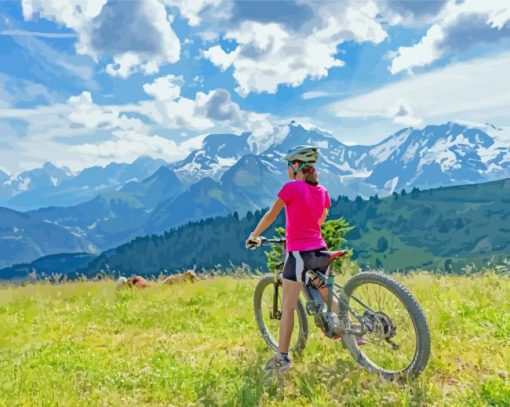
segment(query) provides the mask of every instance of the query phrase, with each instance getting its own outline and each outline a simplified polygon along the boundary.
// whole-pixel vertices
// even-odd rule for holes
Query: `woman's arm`
[[[260,234],[264,232],[274,221],[278,216],[281,211],[285,205],[284,201],[278,198],[270,209],[262,218],[255,229],[250,236],[256,238],[260,236]]]
[[[328,210],[329,209],[325,208],[323,213],[320,219],[320,224],[322,225],[326,218],[328,214]]]

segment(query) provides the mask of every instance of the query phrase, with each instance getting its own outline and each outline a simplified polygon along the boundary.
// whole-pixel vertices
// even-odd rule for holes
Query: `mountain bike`
[[[347,251],[322,251],[310,270],[306,270],[306,280],[302,291],[305,301],[304,306],[301,297],[298,301],[290,351],[300,353],[305,348],[309,331],[307,316],[313,316],[315,325],[319,327],[327,337],[340,341],[357,363],[370,372],[376,373],[389,380],[416,377],[425,369],[429,358],[431,346],[430,332],[423,311],[414,296],[400,283],[383,273],[372,271],[364,271],[352,277],[342,286],[334,282],[333,262],[342,257]],[[254,308],[258,328],[264,340],[270,348],[277,350],[279,325],[282,313],[282,269],[284,262],[284,258],[275,268],[274,274],[265,274],[257,284],[254,295]],[[285,245],[285,239],[271,239],[261,238],[263,245]],[[327,291],[326,302],[323,297]],[[319,290],[324,293],[321,297]]]

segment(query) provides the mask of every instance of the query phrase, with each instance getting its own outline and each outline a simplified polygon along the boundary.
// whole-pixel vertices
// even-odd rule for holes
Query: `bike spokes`
[[[275,290],[274,285],[268,285],[262,294],[261,301],[261,307],[262,315],[266,328],[267,332],[271,337],[273,343],[278,344],[279,332],[282,307],[282,289],[280,286],[278,291],[277,306],[276,313],[274,307]],[[300,322],[298,319],[297,311],[294,315],[294,325],[291,338],[290,349],[292,352],[295,348],[299,337]]]
[[[352,293],[349,304],[356,315],[362,319],[364,327],[367,332],[363,336],[364,344],[360,349],[367,359],[384,370],[396,372],[406,369],[411,363],[417,351],[418,343],[417,334],[410,314],[399,298],[388,288],[376,283],[366,283],[358,286]],[[352,325],[359,326],[360,322],[351,312],[349,319]]]

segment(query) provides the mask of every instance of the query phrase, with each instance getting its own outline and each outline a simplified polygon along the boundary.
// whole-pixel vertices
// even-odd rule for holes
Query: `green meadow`
[[[427,369],[417,380],[403,384],[385,381],[362,370],[339,344],[322,336],[311,322],[311,336],[303,356],[294,359],[295,368],[279,378],[264,378],[263,365],[271,355],[258,334],[253,314],[252,297],[257,278],[218,277],[191,284],[163,286],[155,282],[146,290],[117,291],[112,280],[71,282],[55,285],[44,283],[22,286],[0,286],[0,406],[338,406],[509,406],[510,400],[510,276],[488,271],[470,276],[459,276],[418,273],[395,276],[407,285],[419,300],[428,318],[432,335],[432,355]]]

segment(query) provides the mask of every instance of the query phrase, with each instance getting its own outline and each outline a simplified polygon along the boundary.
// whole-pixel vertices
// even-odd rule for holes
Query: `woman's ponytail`
[[[314,167],[308,166],[306,166],[301,170],[305,177],[304,176],[304,181],[311,185],[315,186],[319,184],[318,180],[318,176],[317,172]]]

